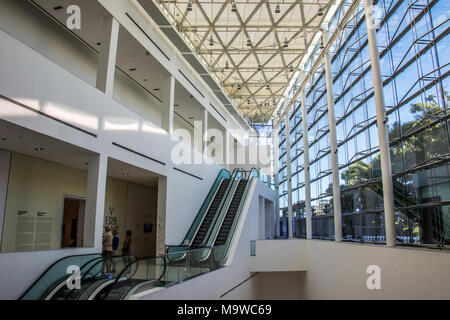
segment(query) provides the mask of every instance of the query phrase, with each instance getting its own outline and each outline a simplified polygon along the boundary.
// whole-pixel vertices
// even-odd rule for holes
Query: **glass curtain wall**
[[[378,24],[377,35],[388,122],[388,132],[392,164],[397,244],[430,244],[442,246],[450,244],[450,146],[448,116],[450,97],[449,91],[450,55],[445,51],[450,45],[450,0],[377,0],[373,10]],[[343,238],[347,240],[366,242],[385,242],[383,198],[379,147],[371,69],[363,2],[343,28],[336,31],[351,2],[344,1],[330,23],[330,33],[339,32],[330,50],[337,131]],[[334,239],[331,165],[326,88],[324,66],[315,71],[306,87],[306,101],[311,186],[313,238]],[[292,173],[293,207],[296,212],[295,236],[305,237],[304,209],[305,205],[303,163],[303,148],[300,101],[296,101],[290,118]],[[280,138],[280,211],[286,212],[287,202],[285,142]],[[315,62],[321,50],[319,43],[305,66],[307,73]],[[280,137],[286,137],[283,120],[280,124]]]

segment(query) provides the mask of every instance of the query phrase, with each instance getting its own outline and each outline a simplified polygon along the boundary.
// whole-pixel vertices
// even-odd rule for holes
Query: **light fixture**
[[[155,88],[152,90],[157,91],[161,90],[159,89],[161,88]]]
[[[55,10],[55,11],[63,9],[63,7],[61,6],[56,6],[52,8]]]
[[[241,84],[239,82],[237,86],[238,90],[242,89],[241,88]]]
[[[250,47],[252,46],[251,40],[249,37],[247,40],[247,44],[246,45]]]
[[[258,69],[256,70],[261,71],[262,69],[262,65],[260,64],[258,64]]]
[[[225,66],[225,69],[229,69],[229,63],[227,59]]]
[[[36,151],[41,151],[45,150],[45,149],[41,147],[37,147],[33,149]]]
[[[294,71],[294,69],[292,65],[291,64],[289,71],[292,72]]]
[[[192,11],[192,2],[193,1],[189,0],[187,7],[187,11],[190,12]]]
[[[280,13],[280,6],[281,5],[277,4],[275,9],[275,13],[278,13],[276,14]]]
[[[324,49],[324,44],[322,39],[321,38],[320,45],[320,49]]]
[[[136,71],[136,68],[130,68],[129,71]]]
[[[212,46],[214,45],[214,40],[212,35],[211,34],[209,41],[209,45]]]
[[[284,42],[283,47],[286,48],[288,47],[289,41],[287,37],[286,36]]]
[[[235,2],[233,1],[232,5],[231,12],[237,12],[237,8]]]
[[[250,104],[250,99],[248,99],[247,102],[247,104]]]
[[[318,16],[323,16],[323,8],[320,6],[319,5],[318,12]]]
[[[269,83],[266,84],[266,89],[269,90],[270,88]]]

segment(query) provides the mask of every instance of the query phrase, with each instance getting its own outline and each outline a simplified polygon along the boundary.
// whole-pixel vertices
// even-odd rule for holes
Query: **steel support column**
[[[275,202],[275,236],[278,237],[280,236],[279,209],[279,176],[278,178],[279,172],[279,143],[278,128],[272,127],[272,137],[273,153],[274,160],[273,169],[275,189],[275,193],[276,197]],[[273,122],[274,123],[278,122],[274,117]]]
[[[304,88],[301,93],[301,99],[302,121],[302,131],[304,167],[305,198],[306,227],[306,239],[312,239],[312,221],[311,198],[310,179],[309,156],[308,133],[307,117],[306,98],[306,94]],[[301,71],[301,81],[305,80],[304,79],[304,71]]]
[[[291,174],[291,170],[290,147],[290,140],[289,117],[289,112],[287,112],[285,116],[285,122],[286,144],[286,162],[287,188],[288,194],[287,192],[288,210],[288,238],[292,238],[293,237],[292,222],[292,195]]]
[[[364,0],[365,16],[368,38],[368,42],[370,53],[371,66],[375,100],[380,154],[382,177],[384,210],[385,214],[385,229],[387,246],[394,247],[396,244],[396,235],[394,217],[394,200],[392,174],[387,124],[387,120],[385,108],[385,102],[381,75],[380,62],[376,34],[376,28],[373,13],[372,0]]]
[[[323,61],[325,68],[328,107],[329,129],[331,155],[332,175],[333,197],[334,221],[335,241],[342,241],[342,229],[341,206],[340,186],[339,177],[338,150],[337,143],[336,126],[334,102],[334,97],[332,83],[331,62],[329,52],[326,52],[323,57]],[[324,29],[322,36],[323,43],[327,43],[328,39],[328,31]]]

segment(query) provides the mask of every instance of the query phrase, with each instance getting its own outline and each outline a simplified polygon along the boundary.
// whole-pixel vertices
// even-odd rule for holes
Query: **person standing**
[[[112,242],[113,256],[116,256],[120,241],[119,238],[119,233],[117,229],[116,228],[113,232],[113,238]]]
[[[131,261],[130,257],[131,251],[131,244],[132,240],[131,239],[131,234],[132,236],[131,230],[127,230],[126,232],[126,236],[122,250],[122,254],[124,258],[124,262],[128,265]]]
[[[110,276],[111,268],[112,255],[113,245],[113,236],[111,232],[111,227],[107,225],[106,227],[105,225],[105,232],[103,236],[103,250],[102,254],[104,259],[103,269],[103,273],[108,276]]]

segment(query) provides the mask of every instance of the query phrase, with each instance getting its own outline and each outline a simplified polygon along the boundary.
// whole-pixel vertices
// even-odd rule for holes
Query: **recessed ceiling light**
[[[42,151],[46,149],[39,147],[34,148],[35,151]]]
[[[52,8],[55,10],[60,10],[64,8],[61,6],[56,6]]]

